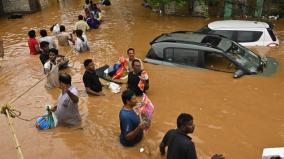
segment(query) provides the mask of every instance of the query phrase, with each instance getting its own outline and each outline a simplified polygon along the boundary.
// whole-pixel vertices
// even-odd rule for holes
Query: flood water
[[[276,58],[279,63],[279,67],[277,73],[270,77],[256,76],[245,76],[239,79],[233,79],[232,74],[219,72],[145,64],[145,70],[149,73],[150,83],[149,97],[155,106],[155,110],[151,128],[140,144],[132,148],[123,148],[117,139],[120,132],[118,114],[122,104],[120,94],[113,94],[108,89],[103,90],[106,96],[102,97],[88,96],[85,92],[82,77],[84,70],[83,61],[87,58],[93,58],[97,67],[116,62],[119,56],[126,55],[127,48],[131,47],[135,48],[138,57],[143,58],[149,49],[149,42],[162,33],[180,30],[197,30],[209,22],[201,18],[183,17],[162,17],[141,6],[142,1],[132,0],[112,0],[113,5],[108,8],[102,8],[104,16],[104,21],[100,28],[87,33],[91,48],[90,53],[75,54],[71,47],[60,47],[59,53],[67,55],[71,60],[71,67],[65,71],[70,73],[73,78],[73,84],[79,89],[80,95],[79,107],[83,120],[81,129],[60,127],[46,131],[38,131],[34,126],[34,121],[28,122],[17,119],[13,119],[19,141],[22,146],[25,158],[31,159],[36,158],[46,159],[95,158],[111,159],[136,158],[162,158],[159,153],[158,146],[167,130],[176,127],[176,118],[182,111],[193,115],[196,128],[192,136],[200,159],[206,159],[214,153],[221,153],[230,159],[257,159],[261,158],[263,147],[284,147],[284,97],[284,69],[284,21],[275,21],[277,34],[281,42],[280,47],[268,48],[253,48],[258,53]],[[49,7],[40,12],[25,16],[21,19],[14,20],[0,19],[0,34],[4,41],[5,59],[1,60],[0,77],[0,105],[6,103],[39,80],[43,75],[42,67],[38,57],[29,55],[27,43],[27,31],[31,29],[38,31],[43,28],[48,29],[53,23],[60,23],[66,26],[67,31],[71,31],[79,13],[83,14],[82,6],[84,0],[50,0]],[[32,118],[43,114],[45,103],[55,104],[60,91],[59,89],[45,90],[43,81],[17,101],[13,106],[22,112],[22,118]],[[0,159],[17,158],[17,154],[5,116],[0,115]],[[147,151],[140,154],[139,150],[142,146]]]

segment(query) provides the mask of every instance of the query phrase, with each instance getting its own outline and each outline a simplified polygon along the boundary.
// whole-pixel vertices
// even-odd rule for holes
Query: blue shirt
[[[133,111],[135,110],[128,110],[124,108],[123,107],[120,111],[119,115],[120,123],[121,134],[120,135],[120,143],[125,146],[133,146],[139,142],[140,142],[143,137],[143,131],[140,131],[136,137],[132,141],[126,140],[126,135],[130,132],[134,130],[140,124],[140,120],[138,115]]]

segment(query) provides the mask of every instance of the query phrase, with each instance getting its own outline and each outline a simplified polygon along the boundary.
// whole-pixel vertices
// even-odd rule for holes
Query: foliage
[[[148,0],[148,3],[152,6],[157,7],[161,7],[159,6],[170,4],[172,2],[176,2],[177,5],[184,5],[185,4],[187,0]]]
[[[211,6],[216,5],[221,1],[219,0],[148,0],[148,3],[152,6],[157,7],[161,7],[159,6],[170,4],[171,2],[175,2],[177,5],[181,6],[185,4],[190,1],[199,1],[200,4],[207,4]]]

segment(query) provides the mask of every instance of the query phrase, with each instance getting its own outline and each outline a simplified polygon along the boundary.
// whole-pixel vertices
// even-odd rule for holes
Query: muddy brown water
[[[163,136],[167,130],[176,127],[176,119],[179,113],[183,112],[192,113],[196,127],[193,137],[197,150],[199,158],[206,159],[214,153],[221,153],[230,159],[260,159],[263,148],[284,146],[284,97],[284,72],[283,68],[284,60],[284,21],[274,21],[277,25],[276,30],[281,41],[280,47],[270,48],[253,48],[256,52],[276,58],[279,63],[279,68],[277,73],[270,77],[256,76],[245,76],[239,79],[233,79],[232,74],[205,70],[178,68],[145,64],[145,68],[148,72],[150,77],[150,85],[149,96],[155,106],[155,110],[151,129],[140,144],[132,148],[125,148],[120,145],[118,137],[120,131],[119,126],[118,114],[122,105],[120,94],[114,94],[104,88],[106,96],[102,97],[89,96],[85,93],[82,81],[82,76],[84,69],[82,62],[87,58],[92,58],[97,66],[114,63],[118,57],[125,54],[128,47],[135,48],[138,57],[143,58],[149,49],[149,42],[155,37],[162,33],[180,30],[196,30],[209,22],[203,19],[187,17],[162,17],[141,6],[141,2],[132,0],[112,0],[113,5],[108,8],[102,8],[104,16],[104,22],[98,30],[93,30],[87,33],[91,48],[90,53],[74,54],[73,48],[65,47],[60,47],[60,54],[67,54],[71,59],[71,66],[67,71],[73,76],[73,83],[80,91],[80,112],[83,118],[82,129],[61,127],[46,131],[37,131],[34,126],[34,121],[28,122],[17,119],[13,119],[18,137],[23,149],[25,158],[57,159],[84,158],[111,158],[115,159],[130,158],[164,158],[159,155],[158,146]],[[69,0],[63,0],[59,1],[51,0],[48,8],[40,12],[25,16],[21,19],[12,20],[0,19],[0,35],[4,39],[5,59],[1,60],[0,77],[0,105],[4,104],[39,80],[43,76],[42,67],[37,56],[29,55],[27,44],[27,30],[36,28],[37,34],[40,28],[48,29],[51,25],[57,22],[64,24],[68,31],[72,30],[77,15],[83,12],[82,7],[83,1]],[[42,82],[14,104],[15,108],[21,110],[23,118],[31,118],[42,114],[46,103],[55,104],[60,91],[59,89],[47,90],[43,87],[45,82]],[[17,158],[17,154],[6,119],[2,114],[0,120],[0,158]],[[141,147],[145,147],[146,153],[138,152]]]

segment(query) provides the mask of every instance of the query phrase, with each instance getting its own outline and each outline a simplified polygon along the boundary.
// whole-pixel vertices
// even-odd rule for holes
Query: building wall
[[[0,0],[2,3],[2,12],[5,13],[22,12],[31,12],[40,10],[44,8],[48,5],[48,0]],[[0,9],[1,10],[1,6]],[[0,12],[1,14],[1,11]]]
[[[41,9],[46,8],[48,5],[48,0],[40,0]]]
[[[27,12],[31,11],[30,7],[29,2],[28,0],[2,0],[4,13],[17,12]]]

